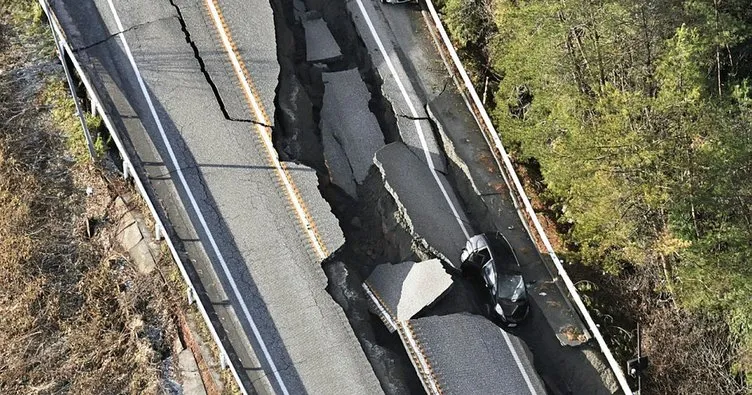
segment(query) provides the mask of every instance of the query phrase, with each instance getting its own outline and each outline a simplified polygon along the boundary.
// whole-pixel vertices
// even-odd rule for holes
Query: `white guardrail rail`
[[[574,284],[568,275],[544,231],[516,173],[511,161],[488,114],[453,45],[431,0],[424,0],[433,23],[433,27],[439,34],[444,47],[451,59],[451,63],[459,74],[465,89],[459,86],[462,95],[481,128],[486,130],[492,139],[489,143],[492,152],[504,178],[510,189],[510,193],[522,221],[531,237],[535,240],[535,236],[529,228],[524,213],[533,224],[538,237],[544,246],[555,266],[578,310],[597,342],[617,380],[624,394],[633,394],[622,370],[607,345],[599,329],[583,302]],[[522,203],[523,207],[519,207],[518,201]],[[470,101],[465,95],[470,94]],[[514,186],[510,186],[510,178]],[[502,157],[500,162],[497,154]]]
[[[160,216],[145,187],[140,174],[134,169],[129,155],[112,122],[102,106],[99,95],[89,80],[67,41],[55,14],[51,10],[46,0],[38,0],[47,17],[54,37],[58,45],[58,50],[63,49],[74,66],[80,79],[86,88],[87,92],[92,103],[92,113],[99,114],[108,130],[112,139],[115,143],[123,160],[123,175],[127,180],[131,174],[138,191],[147,205],[155,223],[155,234],[157,239],[164,239],[173,257],[188,288],[188,297],[189,303],[195,303],[210,332],[212,339],[216,344],[220,355],[220,365],[224,368],[229,368],[242,394],[248,394],[238,373],[238,369],[233,364],[207,312],[206,308],[201,301],[187,272],[173,241],[168,233]],[[64,54],[60,52],[61,61],[65,61]]]

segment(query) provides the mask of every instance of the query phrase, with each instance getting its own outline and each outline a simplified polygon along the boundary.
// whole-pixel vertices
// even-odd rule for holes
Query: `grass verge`
[[[185,315],[196,326],[200,342],[207,343],[217,366],[218,352],[200,315],[185,301],[185,284],[164,243],[155,273],[140,274],[114,240],[122,211],[113,203],[118,196],[137,196],[132,187],[102,168],[108,144],[101,137],[102,119],[86,113],[87,126],[95,137],[95,162],[91,161],[81,125],[61,66],[55,57],[54,41],[45,23],[42,8],[33,0],[0,0],[0,120],[0,209],[5,214],[0,217],[0,393],[97,393],[172,393],[177,392],[174,347],[178,339],[186,337],[177,323]],[[221,373],[223,394],[240,393],[228,370]],[[132,199],[127,209],[141,212],[148,221],[148,211],[141,199]]]
[[[165,393],[165,381],[172,372],[165,372],[165,360],[172,355],[173,341],[177,336],[172,309],[181,301],[159,274],[140,274],[113,240],[119,218],[112,205],[118,191],[130,189],[116,178],[109,180],[101,168],[90,162],[81,127],[60,66],[55,57],[53,40],[43,20],[41,7],[33,1],[0,1],[0,176],[0,270],[0,394],[59,393],[91,394],[112,393]],[[87,121],[91,130],[98,130],[101,120],[90,116]],[[100,139],[96,144],[99,155],[104,153],[105,145]],[[167,264],[159,270],[172,270],[171,260],[159,260]],[[88,232],[89,219],[94,219],[93,233]]]

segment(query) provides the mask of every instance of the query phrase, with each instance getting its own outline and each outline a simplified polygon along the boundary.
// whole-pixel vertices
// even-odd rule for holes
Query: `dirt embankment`
[[[115,238],[123,206],[114,204],[117,196],[132,194],[129,186],[103,168],[81,158],[76,149],[80,131],[48,30],[42,21],[41,10],[30,1],[0,2],[0,394],[57,393],[93,394],[106,393],[157,393],[176,388],[172,358],[178,334],[173,312],[179,301],[179,279],[170,260],[163,254],[151,274],[140,273]],[[140,201],[133,197],[128,205],[137,210]]]

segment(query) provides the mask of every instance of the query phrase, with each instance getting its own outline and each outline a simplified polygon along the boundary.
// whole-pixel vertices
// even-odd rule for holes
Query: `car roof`
[[[517,273],[519,272],[519,263],[513,249],[505,237],[500,232],[489,232],[483,234],[486,239],[492,255],[497,267],[500,269]]]

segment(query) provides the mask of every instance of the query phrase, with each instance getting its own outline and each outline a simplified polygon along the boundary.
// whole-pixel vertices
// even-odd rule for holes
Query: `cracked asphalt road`
[[[103,107],[140,161],[134,164],[139,173],[149,178],[154,197],[160,201],[172,225],[170,233],[180,239],[204,301],[213,307],[214,322],[221,328],[236,365],[242,366],[247,389],[263,393],[378,393],[382,390],[342,311],[325,291],[327,282],[319,265],[320,259],[300,225],[256,128],[269,128],[269,121],[250,110],[202,0],[91,0],[75,2],[51,1],[69,40],[105,102]],[[430,131],[422,144],[416,131],[433,129],[424,105],[447,88],[446,72],[433,56],[426,56],[426,38],[417,39],[416,18],[403,8],[366,4],[378,28],[388,38],[387,49],[394,54],[394,67],[382,62],[376,43],[371,40],[352,0],[347,3],[378,73],[385,78],[380,90],[391,103],[401,139],[421,163],[430,157],[435,170],[444,176],[450,170],[439,139]],[[278,18],[267,0],[216,0],[237,43],[236,53],[242,58],[254,80],[261,104],[272,116],[280,68],[277,47],[293,46]],[[302,165],[288,164],[287,170],[318,229],[327,251],[335,251],[345,240],[328,203],[321,198],[315,171]],[[122,40],[127,40],[145,86],[140,89],[136,71],[130,65]],[[409,82],[400,89],[388,75],[391,66]],[[413,111],[398,96],[401,89],[418,105]],[[111,10],[113,3],[125,26],[118,26]],[[153,112],[145,99],[146,95],[154,102]],[[459,252],[456,245],[443,250]],[[423,144],[427,146],[429,155],[423,155]],[[170,160],[171,149],[177,158]]]
[[[537,281],[529,290],[532,297],[532,312],[523,325],[510,331],[524,340],[533,353],[536,370],[554,393],[610,394],[618,391],[618,386],[597,346],[585,344],[576,347],[562,346],[557,336],[563,326],[581,323],[573,310],[568,308],[541,255],[520,221],[502,178],[490,163],[492,156],[478,127],[451,80],[430,35],[419,6],[394,6],[373,4],[372,20],[377,30],[386,37],[385,41],[394,46],[395,55],[405,71],[404,76],[414,88],[414,101],[433,107],[431,117],[439,128],[440,139],[448,156],[451,168],[449,172],[455,189],[464,201],[464,208],[476,230],[497,230],[502,232],[514,246],[527,280]]]
[[[136,170],[148,179],[172,226],[170,233],[180,241],[200,286],[201,300],[213,307],[215,323],[220,326],[249,391],[264,393],[378,393],[382,390],[342,311],[325,290],[327,280],[307,238],[296,217],[255,128],[266,123],[248,111],[202,2],[187,0],[89,1],[52,1],[53,8],[81,62],[103,100],[102,106],[137,158]],[[278,72],[271,5],[263,0],[227,1],[218,2],[234,12],[225,16],[231,25],[240,18],[256,23],[252,28],[238,32],[238,36],[252,36],[254,40],[239,40],[250,74],[258,78],[258,93],[268,112],[272,111]],[[329,207],[318,192],[315,172],[302,166],[289,165],[289,170],[319,227],[329,250],[336,250],[344,241]],[[136,67],[131,66],[122,38],[129,44]],[[115,9],[124,27],[121,31],[111,7]],[[144,79],[142,90],[138,74]]]

